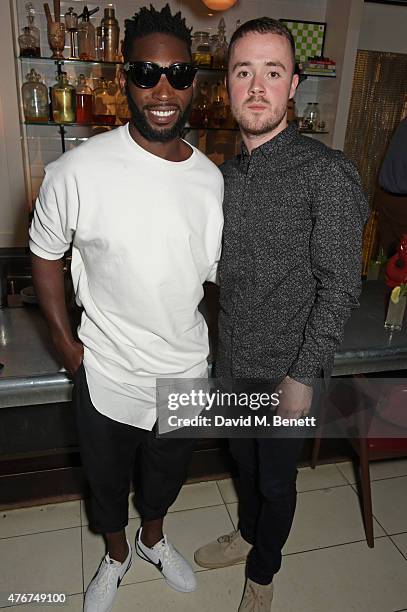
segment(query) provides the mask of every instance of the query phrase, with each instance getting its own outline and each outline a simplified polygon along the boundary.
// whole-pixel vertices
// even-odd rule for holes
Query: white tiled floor
[[[375,521],[375,548],[370,550],[366,544],[351,464],[325,465],[313,470],[306,468],[299,471],[297,512],[293,528],[284,550],[283,567],[275,579],[274,612],[394,612],[407,611],[407,460],[371,464],[372,490]],[[175,612],[237,612],[244,579],[244,564],[219,570],[204,570],[193,563],[193,551],[199,546],[232,529],[237,520],[237,497],[232,480],[185,485],[166,520],[166,531],[179,550],[190,560],[198,574],[198,590],[191,594],[181,594],[170,589],[154,568],[136,557],[119,590],[114,611]],[[79,501],[0,513],[0,581],[1,605],[6,608],[5,593],[27,591],[63,592],[69,594],[69,605],[60,608],[67,612],[79,612],[82,608],[82,593],[104,553],[103,539],[89,532],[84,502]],[[132,504],[128,532],[132,541],[140,520]],[[52,606],[17,606],[24,612],[49,612]]]

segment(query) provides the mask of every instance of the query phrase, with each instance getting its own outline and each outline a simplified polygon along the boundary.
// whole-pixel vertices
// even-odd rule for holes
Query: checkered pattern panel
[[[296,47],[296,60],[299,62],[307,61],[309,57],[320,56],[323,52],[324,33],[325,27],[323,24],[307,23],[292,21],[281,20],[286,25],[293,35]]]

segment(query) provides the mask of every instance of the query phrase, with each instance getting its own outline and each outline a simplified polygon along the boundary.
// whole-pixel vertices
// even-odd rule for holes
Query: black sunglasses
[[[127,62],[124,66],[124,70],[128,72],[133,83],[138,87],[147,89],[155,87],[158,84],[162,74],[165,74],[170,84],[174,89],[181,90],[186,89],[191,86],[195,77],[198,68],[191,63],[174,63],[167,67],[163,67],[155,63],[149,62],[137,61],[135,62]]]

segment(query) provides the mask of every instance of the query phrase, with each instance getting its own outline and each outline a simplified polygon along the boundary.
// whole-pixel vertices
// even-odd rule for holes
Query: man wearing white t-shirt
[[[137,447],[141,448],[141,489],[137,494],[142,521],[135,543],[137,555],[156,566],[172,588],[186,593],[197,588],[194,573],[186,561],[173,547],[162,532],[163,518],[182,486],[193,445],[191,440],[155,438],[155,378],[204,377],[207,369],[208,339],[206,324],[198,310],[204,281],[214,281],[221,245],[223,180],[220,172],[202,153],[179,138],[192,102],[192,85],[196,71],[191,62],[191,34],[180,14],[172,15],[168,5],[160,11],[144,8],[126,23],[123,79],[132,119],[128,125],[92,138],[49,165],[37,200],[30,235],[34,284],[55,344],[74,381],[74,399],[82,459],[92,492],[91,527],[106,537],[108,551],[85,595],[86,612],[110,611],[118,587],[132,560],[131,546],[126,538],[129,486]],[[71,334],[64,298],[62,256],[72,246],[72,277],[78,303],[84,307],[77,342]]]

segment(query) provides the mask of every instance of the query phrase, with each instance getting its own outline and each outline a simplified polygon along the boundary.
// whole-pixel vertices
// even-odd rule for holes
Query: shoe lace
[[[104,597],[109,589],[110,586],[116,577],[115,573],[108,558],[106,557],[103,562],[97,576],[94,586],[94,591],[96,595],[100,597]]]
[[[173,566],[179,571],[181,570],[181,566],[179,556],[173,546],[165,540],[163,546],[163,562]]]
[[[217,541],[222,544],[223,543],[229,544],[233,543],[236,538],[238,537],[239,533],[238,531],[233,531],[229,533],[219,537]]]

